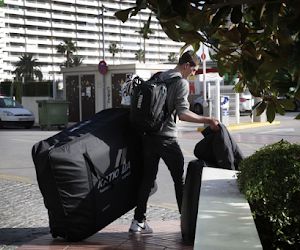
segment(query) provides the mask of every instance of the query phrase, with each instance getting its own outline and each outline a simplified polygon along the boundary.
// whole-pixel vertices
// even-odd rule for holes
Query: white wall
[[[39,123],[38,107],[38,103],[35,102],[38,100],[48,100],[53,98],[51,97],[29,97],[25,96],[27,97],[22,97],[22,103],[23,107],[29,110],[34,113],[35,117],[35,122],[38,123]]]

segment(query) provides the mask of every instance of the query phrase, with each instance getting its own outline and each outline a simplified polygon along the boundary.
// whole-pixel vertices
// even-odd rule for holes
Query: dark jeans
[[[180,213],[181,209],[182,199],[184,183],[183,177],[184,169],[184,160],[183,155],[176,138],[164,137],[156,135],[146,134],[144,137],[143,145],[144,149],[144,171],[142,183],[139,190],[137,206],[135,212],[134,219],[140,221],[144,220],[147,206],[147,203],[151,189],[152,188],[157,175],[159,162],[160,158],[162,158],[167,166],[171,174],[174,183],[176,198],[178,206]]]

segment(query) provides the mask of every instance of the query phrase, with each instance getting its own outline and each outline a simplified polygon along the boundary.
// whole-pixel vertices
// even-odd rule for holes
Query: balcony
[[[5,13],[10,14],[18,15],[23,16],[23,10],[17,9],[13,9],[7,8],[5,11]]]
[[[75,15],[69,15],[56,13],[52,13],[52,18],[55,19],[67,20],[71,21],[75,21],[76,19]]]
[[[97,53],[99,56],[99,50],[98,52],[96,48],[94,51],[86,51],[82,50],[78,51],[78,55],[81,56],[97,56]]]
[[[3,28],[3,32],[10,33],[25,34],[24,28],[18,28],[10,27],[8,28]]]
[[[76,12],[76,10],[74,6],[70,5],[61,5],[52,3],[52,8],[53,10],[62,11],[62,10],[65,11],[72,12]]]
[[[41,35],[48,36],[49,36],[50,32],[49,30],[33,29],[27,28],[26,30],[26,34],[29,35],[36,35],[43,36]]]
[[[21,46],[8,46],[10,47],[6,47],[2,50],[9,52],[16,52],[25,53],[26,51],[25,52],[25,47]]]
[[[49,18],[50,20],[51,16],[50,12],[37,11],[33,10],[25,10],[25,16],[39,17],[48,18]]]
[[[99,32],[99,28],[96,26],[82,25],[77,25],[77,29],[80,30],[91,31],[95,32]]]
[[[62,22],[53,22],[52,25],[53,28],[62,29],[69,29],[74,30],[76,29],[76,25],[74,24],[70,24]]]
[[[92,34],[86,33],[78,33],[77,36],[78,38],[83,39],[89,39],[98,40],[99,38],[100,37],[93,33]]]
[[[53,36],[55,37],[59,37],[66,38],[66,37],[73,38],[73,39],[77,37],[76,36],[75,32],[58,31],[56,31],[54,30],[53,32]]]
[[[46,55],[52,54],[52,49],[46,48],[30,47],[27,46],[27,48],[26,52],[31,53],[48,54]]]
[[[3,21],[7,24],[22,24],[24,23],[24,19],[22,18],[14,18],[10,17],[8,18],[4,18]]]
[[[94,8],[93,7],[89,8],[76,7],[76,12],[79,13],[86,14],[90,14],[97,15],[98,14],[98,10]]]
[[[77,45],[80,49],[81,47],[84,48],[95,48],[95,49],[99,48],[99,44],[95,42],[95,43],[86,42],[80,41],[79,42],[78,40]]]
[[[50,28],[51,26],[51,24],[48,20],[47,22],[39,20],[33,20],[27,19],[24,21],[26,25],[31,25],[37,27],[37,26],[46,27]]]
[[[75,4],[75,0],[59,0],[59,2],[66,3]]]
[[[25,3],[25,7],[30,7],[34,8],[45,9],[49,10],[50,8],[50,4],[45,2],[33,2],[26,0],[28,1],[24,1]]]
[[[77,0],[76,3],[76,4],[80,4],[85,6],[98,7],[98,2],[96,1],[89,1],[81,0]]]

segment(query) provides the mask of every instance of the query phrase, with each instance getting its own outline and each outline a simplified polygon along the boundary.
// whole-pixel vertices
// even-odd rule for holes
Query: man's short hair
[[[200,65],[201,60],[199,56],[195,53],[194,55],[194,51],[190,50],[182,54],[182,55],[179,59],[179,63],[177,64],[182,65],[188,62],[189,62],[191,67],[198,65]]]

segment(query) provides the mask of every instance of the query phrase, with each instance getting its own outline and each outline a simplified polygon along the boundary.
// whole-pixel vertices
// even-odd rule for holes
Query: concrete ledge
[[[239,130],[253,128],[261,127],[265,126],[280,125],[280,121],[273,121],[272,123],[266,122],[251,122],[235,124],[230,124],[227,128],[228,131]],[[199,126],[198,131],[202,131],[206,128],[204,127],[200,127]]]
[[[261,243],[259,238],[249,204],[242,194],[239,192],[236,181],[236,171],[205,167],[203,170],[197,221],[194,249],[201,250],[215,250],[219,249],[230,250],[254,250],[262,249]]]

